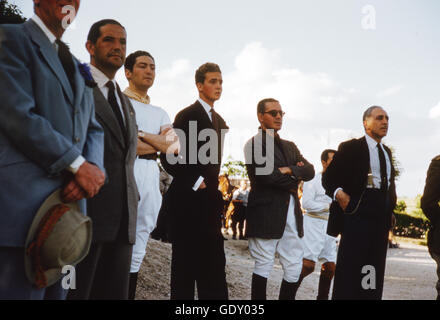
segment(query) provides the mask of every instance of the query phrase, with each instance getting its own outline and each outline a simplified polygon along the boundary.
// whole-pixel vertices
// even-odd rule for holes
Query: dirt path
[[[400,242],[400,249],[388,249],[388,251],[383,300],[434,300],[436,296],[435,284],[437,280],[435,263],[430,257],[426,247],[410,243]],[[147,250],[147,254],[142,265],[139,277],[137,294],[136,299],[159,300],[169,300],[170,267],[171,257],[171,245],[150,239]],[[250,291],[251,277],[254,263],[247,250],[247,241],[229,240],[224,243],[227,261],[226,270],[230,300],[250,300]],[[319,265],[317,265],[315,272],[305,279],[296,297],[301,300],[312,300],[316,298],[319,278]],[[282,278],[282,269],[277,260],[268,282],[267,299],[277,299]]]

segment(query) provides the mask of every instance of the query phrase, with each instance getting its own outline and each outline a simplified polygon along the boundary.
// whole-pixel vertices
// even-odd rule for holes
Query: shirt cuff
[[[75,159],[70,165],[67,169],[69,171],[73,173],[74,174],[76,174],[82,164],[86,161],[84,157],[80,155],[80,156]]]
[[[194,185],[193,188],[194,191],[197,191],[204,180],[205,179],[201,176],[200,176]]]
[[[333,200],[336,201],[336,195],[339,190],[343,190],[343,189],[339,187],[339,188],[336,189],[333,196]]]

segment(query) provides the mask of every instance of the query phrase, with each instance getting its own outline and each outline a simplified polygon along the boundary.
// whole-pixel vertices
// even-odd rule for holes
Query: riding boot
[[[253,273],[252,277],[251,294],[251,300],[266,300],[266,294],[267,278],[258,275],[254,273]]]
[[[293,282],[295,283],[290,283],[286,281],[283,279],[280,290],[279,299],[280,300],[295,300],[297,291],[300,285],[301,281]]]

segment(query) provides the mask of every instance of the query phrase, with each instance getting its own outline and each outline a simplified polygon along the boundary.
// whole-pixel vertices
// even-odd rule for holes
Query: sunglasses
[[[284,117],[285,114],[286,113],[281,110],[270,110],[272,111],[263,112],[263,114],[269,113],[267,114],[269,114],[273,117],[275,118],[278,114],[282,117]]]

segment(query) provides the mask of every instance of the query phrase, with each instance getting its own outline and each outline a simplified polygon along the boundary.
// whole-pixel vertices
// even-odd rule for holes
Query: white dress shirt
[[[373,188],[381,189],[381,181],[380,164],[378,146],[377,147],[378,142],[376,141],[367,134],[365,136],[369,151],[370,165],[372,177],[373,186],[366,186],[369,188]],[[388,188],[390,184],[391,170],[391,161],[388,154],[384,148],[382,143],[379,144],[383,151],[385,156],[388,186]],[[336,200],[336,193],[343,188],[337,188],[334,193],[334,200]]]
[[[35,15],[31,18],[43,32],[47,37],[51,44],[54,45],[55,50],[59,51],[58,50],[58,46],[55,41],[56,41],[56,36],[51,32],[40,18],[39,16]],[[78,171],[80,166],[86,161],[84,157],[80,155],[72,162],[68,168],[65,168],[74,174]]]
[[[115,93],[116,99],[125,125],[125,117],[124,112],[122,108],[122,104],[118,93],[116,87],[117,89],[117,83],[114,79],[110,79],[100,70],[94,66],[90,64],[91,73],[98,87],[106,99],[108,100],[109,88],[105,85],[109,82],[107,81],[112,81],[114,85],[115,89]]]
[[[212,116],[211,109],[214,109],[208,103],[203,100],[204,99],[199,98],[198,100],[201,105],[202,105],[211,121],[212,123]],[[204,177],[200,176],[194,185],[193,188],[194,191],[197,191],[204,180]]]

